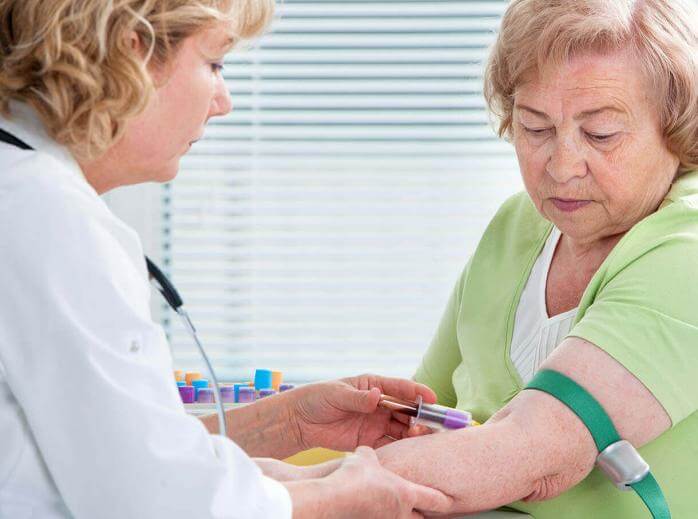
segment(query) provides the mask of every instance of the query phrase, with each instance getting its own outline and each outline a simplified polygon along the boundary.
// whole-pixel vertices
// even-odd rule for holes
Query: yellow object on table
[[[306,466],[318,464],[346,456],[346,453],[322,448],[316,448],[298,453],[283,461],[299,466]]]

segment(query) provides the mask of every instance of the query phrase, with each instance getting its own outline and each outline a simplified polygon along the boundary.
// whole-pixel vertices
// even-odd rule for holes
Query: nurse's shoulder
[[[37,273],[51,269],[53,265],[64,265],[68,261],[75,262],[80,256],[99,262],[109,259],[119,262],[121,275],[131,288],[146,295],[148,290],[142,247],[137,233],[115,216],[86,180],[79,166],[66,149],[54,144],[48,145],[48,149],[22,150],[0,144],[0,247],[5,263],[18,262],[15,266],[23,270],[31,268]]]

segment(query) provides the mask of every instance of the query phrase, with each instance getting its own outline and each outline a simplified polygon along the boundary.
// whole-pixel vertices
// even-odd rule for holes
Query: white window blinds
[[[236,108],[231,115],[211,122],[204,138],[183,161],[180,176],[164,189],[164,260],[187,305],[220,376],[228,381],[247,378],[256,366],[283,370],[288,381],[304,381],[370,372],[410,377],[429,343],[456,278],[498,205],[521,186],[511,146],[497,139],[488,124],[481,91],[483,61],[505,6],[505,1],[378,1],[284,0],[274,30],[254,49],[229,55],[224,73]],[[179,368],[201,368],[197,353],[181,327],[170,315],[164,320]]]

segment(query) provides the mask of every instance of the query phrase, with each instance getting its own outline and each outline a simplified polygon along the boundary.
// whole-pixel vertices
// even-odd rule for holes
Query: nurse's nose
[[[216,92],[212,101],[209,117],[222,116],[226,115],[231,112],[233,108],[232,97],[222,77],[218,79]]]

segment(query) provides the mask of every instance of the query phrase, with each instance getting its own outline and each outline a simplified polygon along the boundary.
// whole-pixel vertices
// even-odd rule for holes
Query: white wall
[[[134,229],[140,236],[145,254],[159,265],[162,259],[162,202],[163,190],[160,184],[150,183],[140,185],[124,187],[112,191],[104,195],[103,199],[116,215]],[[159,321],[162,309],[162,298],[153,290],[151,304],[154,320]]]

